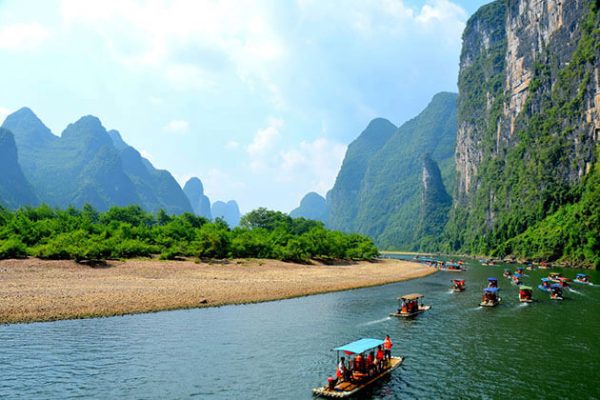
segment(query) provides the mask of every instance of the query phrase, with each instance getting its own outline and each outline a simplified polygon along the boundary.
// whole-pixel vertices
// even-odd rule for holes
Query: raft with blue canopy
[[[402,364],[404,358],[391,356],[376,368],[368,368],[364,370],[355,371],[349,370],[349,378],[341,377],[337,378],[329,377],[326,385],[312,390],[314,395],[330,398],[346,398],[354,395],[361,390],[387,375]],[[341,351],[349,355],[356,355],[363,354],[384,344],[384,340],[369,338],[363,338],[332,349],[337,352],[338,364],[340,360],[339,353]]]
[[[343,351],[349,354],[360,354],[364,352],[378,347],[383,345],[384,341],[379,339],[364,338],[344,345],[333,349],[333,350],[338,351]]]
[[[501,300],[499,296],[498,295],[499,289],[496,287],[487,287],[483,289],[482,302],[481,300],[480,306],[488,307],[492,307],[498,305]]]

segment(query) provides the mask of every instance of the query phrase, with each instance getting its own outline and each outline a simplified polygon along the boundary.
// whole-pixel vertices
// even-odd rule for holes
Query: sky
[[[468,17],[488,0],[190,0],[172,1],[0,0],[0,122],[10,113],[24,106],[30,107],[56,135],[83,115],[97,115],[107,129],[115,129],[158,168],[169,170],[182,186],[192,175],[200,178],[211,201],[236,199],[243,213],[262,206],[287,212],[296,207],[307,192],[314,191],[323,195],[333,186],[348,144],[357,137],[373,118],[383,117],[398,125],[417,115],[439,91],[456,91],[462,30]]]

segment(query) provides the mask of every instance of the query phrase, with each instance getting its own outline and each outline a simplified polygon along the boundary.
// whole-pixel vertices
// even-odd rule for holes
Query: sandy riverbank
[[[117,315],[175,309],[224,305],[266,301],[389,283],[426,276],[434,272],[432,268],[419,264],[397,260],[383,260],[375,262],[360,262],[349,265],[325,265],[318,263],[307,265],[288,263],[272,260],[233,260],[226,264],[195,263],[191,261],[165,261],[143,260],[111,261],[107,267],[97,268],[79,265],[72,261],[47,261],[32,258],[23,260],[0,260],[0,323],[41,321]]]

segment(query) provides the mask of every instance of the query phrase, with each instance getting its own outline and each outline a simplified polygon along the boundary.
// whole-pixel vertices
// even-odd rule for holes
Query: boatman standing
[[[338,380],[342,381],[347,379],[347,369],[345,363],[345,357],[341,357],[339,364],[338,363],[337,376]]]
[[[386,335],[383,345],[384,345],[384,355],[387,360],[391,359],[391,350],[393,346],[393,344],[389,335]]]

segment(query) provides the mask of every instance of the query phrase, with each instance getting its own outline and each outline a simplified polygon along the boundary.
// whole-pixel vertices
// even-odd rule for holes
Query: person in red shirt
[[[378,348],[376,356],[378,370],[380,371],[383,369],[384,353],[381,346],[378,346]]]
[[[358,354],[355,358],[355,370],[362,373],[364,372],[363,358],[361,354]]]
[[[375,366],[374,363],[374,352],[370,352],[367,357],[366,362],[366,371],[370,376]]]

